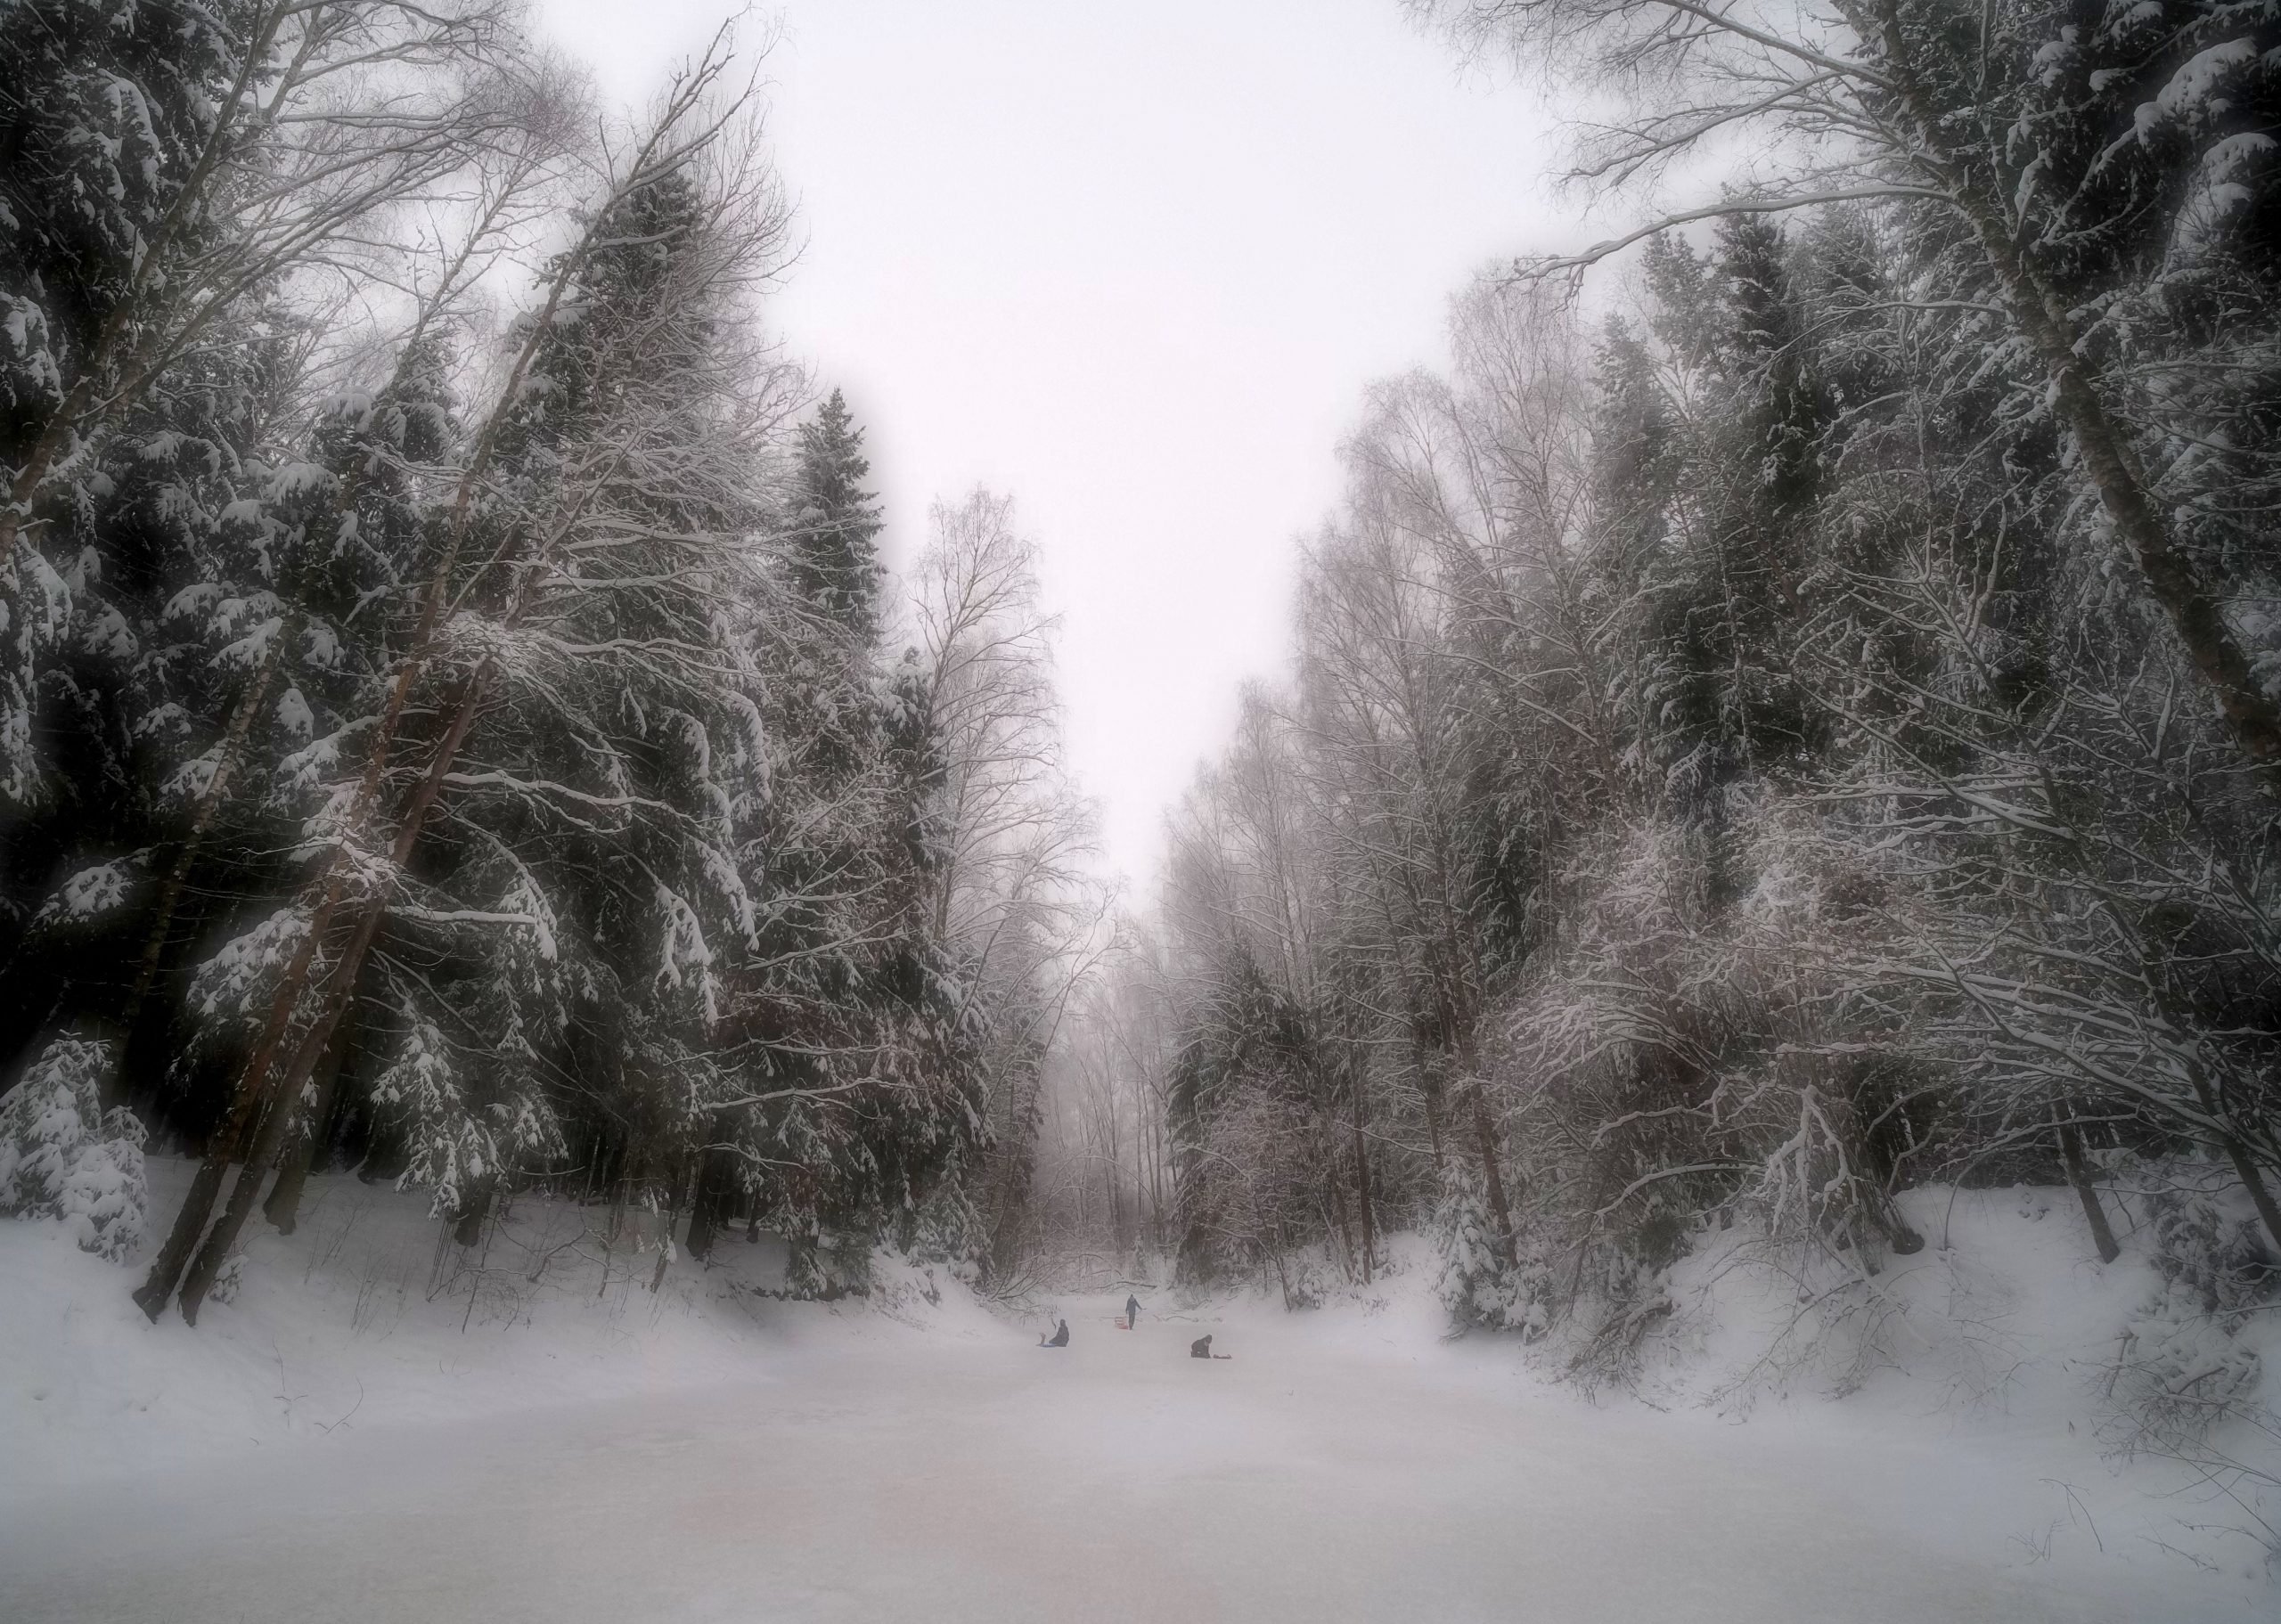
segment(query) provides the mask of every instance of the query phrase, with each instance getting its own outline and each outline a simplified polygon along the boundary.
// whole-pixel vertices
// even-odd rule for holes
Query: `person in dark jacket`
[[[1191,1358],[1207,1359],[1213,1357],[1211,1352],[1212,1334],[1208,1334],[1191,1343]]]
[[[1065,1318],[1058,1322],[1056,1333],[1050,1339],[1041,1335],[1039,1346],[1060,1348],[1066,1347],[1069,1342],[1069,1330]]]
[[[1140,1306],[1135,1296],[1129,1294],[1125,1307],[1126,1319],[1126,1328],[1130,1329],[1137,1327],[1137,1318]]]

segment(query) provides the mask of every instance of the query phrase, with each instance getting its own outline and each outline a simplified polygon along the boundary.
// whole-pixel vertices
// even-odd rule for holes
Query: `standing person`
[[[1137,1328],[1137,1318],[1140,1307],[1136,1296],[1129,1294],[1125,1309],[1127,1330]]]

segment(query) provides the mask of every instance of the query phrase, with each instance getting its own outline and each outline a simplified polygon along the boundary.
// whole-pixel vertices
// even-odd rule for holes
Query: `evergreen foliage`
[[[498,1200],[541,1185],[673,1214],[699,1258],[731,1220],[778,1228],[814,1291],[863,1290],[876,1245],[972,1273],[985,1238],[969,1184],[989,1140],[986,1032],[1014,992],[955,939],[943,895],[962,826],[942,786],[961,758],[938,720],[941,647],[894,657],[862,430],[836,391],[803,420],[800,376],[766,339],[756,301],[787,243],[788,216],[724,40],[678,74],[648,123],[588,151],[576,99],[498,4],[165,7],[37,0],[0,19],[0,70],[12,86],[0,134],[0,458],[11,480],[0,605],[0,1046],[27,1056],[59,1021],[118,1022],[124,1044],[56,1040],[6,1102],[8,1211],[67,1217],[90,1248],[123,1257],[141,1234],[141,1132],[121,1099],[201,1166],[136,1299],[155,1317],[178,1288],[186,1318],[214,1296],[254,1203],[289,1229],[307,1171],[341,1153],[428,1188],[456,1245],[478,1245]],[[545,240],[534,284],[503,329],[474,318],[487,268]],[[396,233],[389,210],[427,202],[437,232]],[[351,320],[332,294],[340,277],[366,292]]]
[[[142,1152],[145,1130],[130,1111],[101,1108],[100,1089],[112,1065],[108,1045],[86,1038],[61,1037],[46,1045],[15,1087],[0,1098],[0,1216],[59,1220],[69,1228],[79,1248],[116,1262],[130,1253],[141,1239],[147,1201]]]

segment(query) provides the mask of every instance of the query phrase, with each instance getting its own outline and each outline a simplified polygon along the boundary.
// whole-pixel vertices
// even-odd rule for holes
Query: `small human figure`
[[[1213,1357],[1211,1352],[1212,1334],[1208,1334],[1191,1343],[1190,1354],[1191,1358],[1207,1359]]]
[[[1127,1329],[1137,1328],[1137,1318],[1140,1307],[1136,1296],[1129,1294],[1125,1309]]]
[[[1063,1348],[1069,1343],[1069,1331],[1066,1319],[1058,1322],[1057,1330],[1051,1338],[1041,1337],[1039,1345],[1042,1347]]]

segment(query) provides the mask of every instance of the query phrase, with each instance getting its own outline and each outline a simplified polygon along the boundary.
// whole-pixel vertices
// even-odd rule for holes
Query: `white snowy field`
[[[767,1249],[732,1242],[709,1276],[677,1263],[661,1293],[562,1266],[561,1289],[426,1298],[432,1235],[413,1201],[331,1179],[298,1236],[257,1242],[243,1290],[197,1328],[145,1326],[124,1298],[134,1274],[75,1253],[53,1226],[0,1224],[0,1620],[2225,1620],[2272,1618],[2275,1600],[2252,1561],[2207,1572],[2159,1548],[2197,1509],[2149,1498],[2158,1478],[2110,1474],[2089,1441],[2037,1418],[1957,1415],[1895,1390],[1859,1402],[1762,1404],[1748,1422],[1623,1400],[1595,1407],[1523,1373],[1508,1342],[1443,1343],[1414,1268],[1370,1302],[1295,1317],[1248,1299],[1181,1310],[1155,1292],[1137,1332],[1114,1329],[1115,1298],[1059,1300],[1074,1343],[1059,1351],[963,1299],[831,1308],[756,1300],[736,1284]],[[419,1281],[379,1268],[423,1236]],[[1209,1328],[1229,1361],[1189,1359],[1188,1342]],[[563,1218],[523,1203],[525,1241]]]

